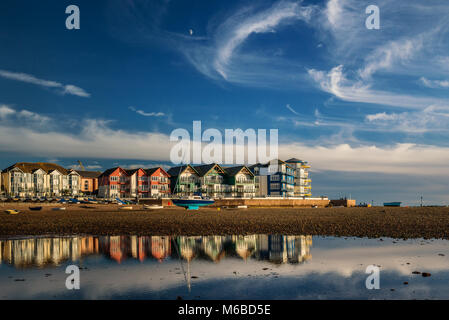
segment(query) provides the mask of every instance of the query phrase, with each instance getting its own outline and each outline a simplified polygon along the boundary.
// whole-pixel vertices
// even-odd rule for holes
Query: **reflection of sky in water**
[[[180,296],[186,299],[397,299],[449,299],[449,242],[441,240],[410,240],[343,238],[301,236],[254,236],[204,237],[93,237],[35,238],[0,241],[0,299],[7,299],[110,299],[175,299]],[[65,266],[75,264],[81,267],[81,291],[70,291],[65,288]],[[381,290],[366,290],[365,285],[365,269],[369,264],[381,265]],[[411,274],[414,270],[433,274],[427,278]]]

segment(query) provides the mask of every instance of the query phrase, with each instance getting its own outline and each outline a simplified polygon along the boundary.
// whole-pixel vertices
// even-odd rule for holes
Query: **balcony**
[[[239,184],[253,184],[254,182],[254,180],[250,179],[239,179],[234,183]]]
[[[224,179],[222,177],[212,178],[214,177],[210,177],[205,179],[204,178],[204,183],[207,184],[222,184]]]
[[[178,180],[178,184],[179,183],[185,184],[198,183],[198,180],[194,178],[182,178]]]

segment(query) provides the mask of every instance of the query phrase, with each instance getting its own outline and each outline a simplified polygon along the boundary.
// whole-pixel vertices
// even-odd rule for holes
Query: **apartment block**
[[[299,197],[311,197],[312,195],[311,191],[312,187],[311,185],[312,181],[310,178],[309,171],[310,165],[305,161],[294,158],[289,159],[285,162],[291,166],[295,168],[294,187],[294,196]]]
[[[1,171],[1,184],[3,192],[6,196],[17,197],[30,197],[75,196],[80,194],[80,183],[81,181],[79,173],[74,170],[66,169],[56,164],[48,163],[17,163]]]
[[[303,197],[307,198],[312,196],[311,189],[311,181],[308,170],[311,166],[305,161],[293,158],[286,161],[277,160],[264,164],[257,164],[250,167],[255,176],[255,180],[256,196],[263,197],[267,196],[276,197]]]
[[[257,196],[291,197],[294,197],[295,180],[296,170],[293,166],[281,160],[276,160],[266,164],[257,164],[249,167],[257,178]]]

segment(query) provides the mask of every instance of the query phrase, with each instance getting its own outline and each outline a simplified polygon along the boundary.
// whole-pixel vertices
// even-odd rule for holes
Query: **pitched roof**
[[[245,166],[236,166],[234,167],[228,167],[224,168],[225,172],[230,176],[234,176],[241,172],[242,170],[246,168],[249,172],[250,174],[254,176],[254,174],[251,169]]]
[[[83,178],[97,178],[102,174],[101,172],[93,171],[82,171],[74,170]]]
[[[146,175],[150,175],[150,176],[156,172],[160,167],[155,168],[145,169],[145,172],[148,174]]]
[[[136,172],[140,170],[140,168],[136,168],[138,169],[124,169],[125,172],[130,176],[131,176],[136,173]]]
[[[193,169],[197,174],[199,174],[197,170],[193,167],[190,165],[185,165],[183,166],[173,167],[168,170],[167,172],[170,176],[174,177],[178,176],[189,167]]]
[[[169,175],[168,172],[161,167],[155,167],[157,168],[143,169],[145,170],[147,174],[151,176],[152,175],[158,170],[159,170],[159,169],[165,173],[170,177],[170,173]]]
[[[224,171],[221,167],[220,165],[213,163],[214,164],[209,164],[205,165],[195,166],[194,168],[198,173],[200,177],[201,177],[205,176],[208,173],[214,168],[218,166],[219,169]]]
[[[56,164],[50,163],[44,163],[40,162],[34,163],[29,163],[23,162],[21,163],[16,163],[13,165],[9,167],[4,170],[3,171],[7,172],[15,168],[19,169],[25,173],[32,173],[37,170],[41,169],[47,173],[49,173],[55,170],[59,171],[62,175],[67,175],[69,171],[61,166]]]
[[[112,173],[118,169],[120,169],[120,167],[113,167],[115,168],[111,168],[104,171],[99,177],[99,178],[104,176],[108,176],[112,174]]]

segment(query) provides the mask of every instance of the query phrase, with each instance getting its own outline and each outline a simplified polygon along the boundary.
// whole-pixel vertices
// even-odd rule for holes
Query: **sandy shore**
[[[381,207],[367,208],[272,208],[228,209],[204,208],[198,211],[187,211],[181,208],[167,208],[160,210],[143,210],[141,206],[133,206],[133,211],[120,210],[117,205],[87,205],[91,208],[82,208],[82,205],[65,205],[67,211],[52,211],[51,209],[61,205],[47,204],[42,211],[31,211],[27,208],[33,204],[6,204],[0,204],[0,237],[53,234],[58,235],[90,234],[95,235],[114,235],[123,234],[146,235],[217,235],[246,234],[276,234],[373,237],[412,238],[438,238],[449,239],[449,208],[385,208]],[[17,209],[21,211],[20,215],[10,215],[3,212],[7,209]]]

